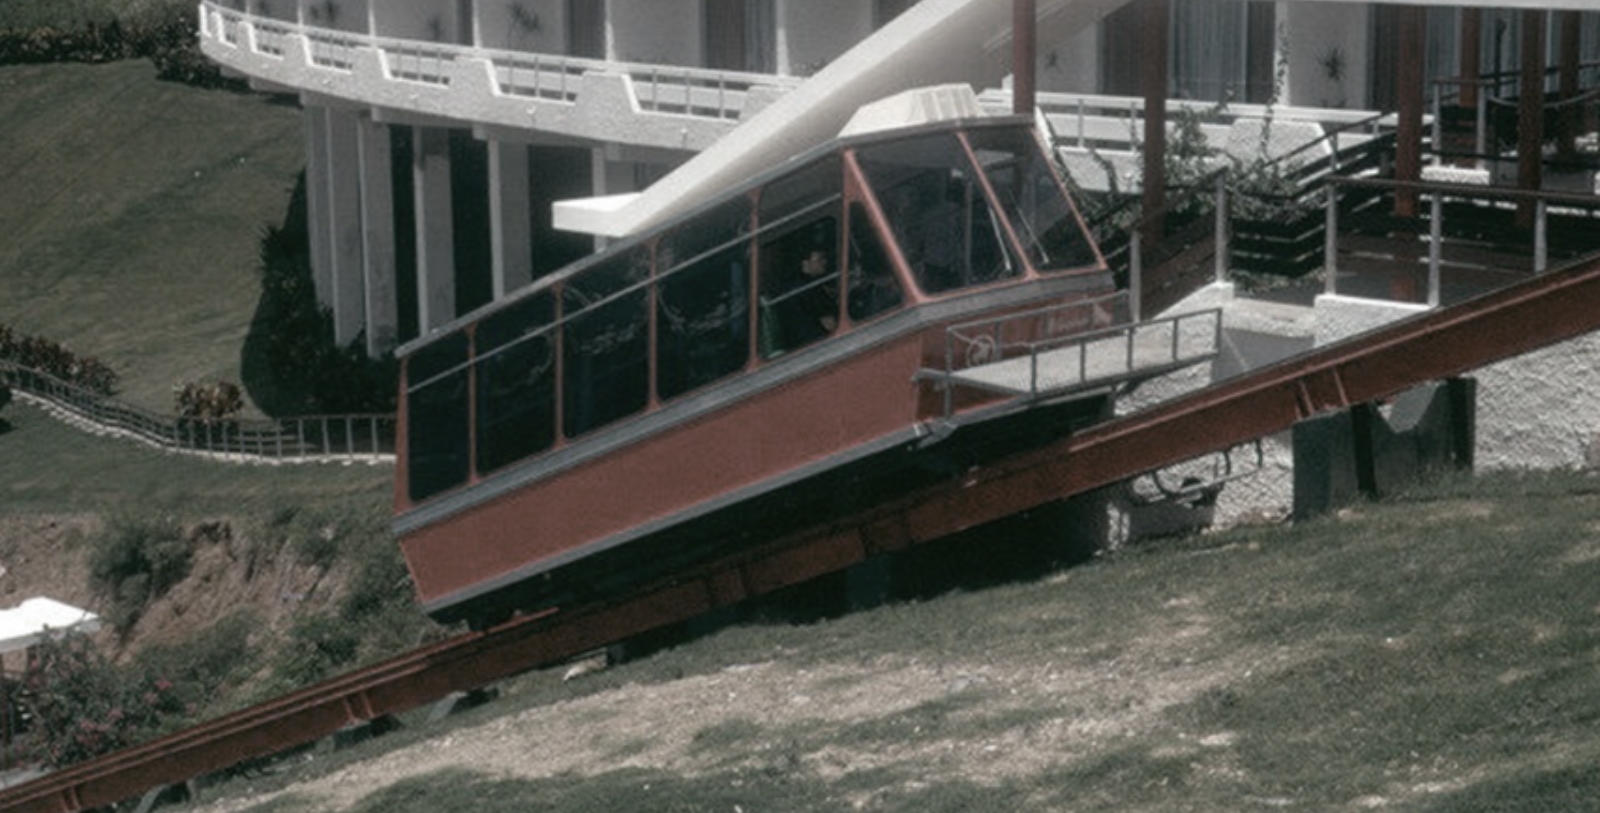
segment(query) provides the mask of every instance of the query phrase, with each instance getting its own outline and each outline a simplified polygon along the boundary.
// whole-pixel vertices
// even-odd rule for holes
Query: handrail
[[[723,121],[739,119],[744,111],[745,94],[758,86],[784,92],[798,86],[804,79],[796,77],[659,64],[613,61],[549,53],[471,46],[383,36],[289,21],[222,7],[217,0],[200,0],[201,36],[230,47],[281,59],[286,55],[282,40],[296,36],[305,40],[307,60],[315,67],[346,72],[356,70],[356,51],[369,50],[379,54],[388,80],[448,87],[451,77],[447,65],[468,61],[489,67],[497,95],[573,103],[578,84],[570,79],[590,72],[630,77],[642,111]]]
[[[94,392],[34,369],[8,361],[0,361],[0,381],[68,422],[128,438],[167,451],[206,455],[215,459],[234,462],[393,461],[396,417],[391,414],[362,414],[299,416],[276,420],[228,418],[210,420],[159,414]]]

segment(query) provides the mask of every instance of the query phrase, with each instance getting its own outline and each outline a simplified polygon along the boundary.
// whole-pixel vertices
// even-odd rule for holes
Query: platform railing
[[[953,417],[957,409],[954,390],[969,388],[1034,400],[1161,374],[1212,358],[1221,345],[1221,309],[1193,311],[1147,321],[1128,321],[1126,293],[954,325],[945,330],[945,369],[923,376],[943,385],[945,418]]]
[[[205,420],[160,414],[80,387],[45,373],[9,362],[0,361],[0,382],[62,419],[94,432],[124,437],[167,451],[199,454],[238,462],[393,461],[396,417],[388,414],[362,414],[302,416],[275,420],[231,418]]]
[[[1432,308],[1446,303],[1445,250],[1453,244],[1447,233],[1450,204],[1474,204],[1486,208],[1531,207],[1531,226],[1526,243],[1505,246],[1487,262],[1495,272],[1527,276],[1545,273],[1551,265],[1551,212],[1590,221],[1600,220],[1600,197],[1548,191],[1536,191],[1455,183],[1397,181],[1384,178],[1335,176],[1327,179],[1324,204],[1326,221],[1323,266],[1326,294],[1338,294],[1359,275],[1343,264],[1341,254],[1349,258],[1348,243],[1352,237],[1341,218],[1341,195],[1360,190],[1388,193],[1409,192],[1427,200],[1426,236],[1419,236],[1422,250],[1407,256],[1381,257],[1390,268],[1406,275],[1426,267],[1425,291],[1420,299]],[[1526,251],[1526,267],[1508,267],[1503,262],[1506,257]],[[1393,297],[1407,299],[1405,285]],[[1509,210],[1499,216],[1510,217]]]

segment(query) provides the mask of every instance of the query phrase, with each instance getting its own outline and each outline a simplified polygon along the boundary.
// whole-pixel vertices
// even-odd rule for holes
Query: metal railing
[[[1531,208],[1531,229],[1505,229],[1505,234],[1513,237],[1496,242],[1477,238],[1471,245],[1482,246],[1489,257],[1478,264],[1493,271],[1524,276],[1542,274],[1551,266],[1552,210],[1564,216],[1592,221],[1600,218],[1600,197],[1547,191],[1535,191],[1454,183],[1410,182],[1368,177],[1329,177],[1325,189],[1325,240],[1323,256],[1326,294],[1340,293],[1340,274],[1344,273],[1346,286],[1359,274],[1342,267],[1340,256],[1350,252],[1341,249],[1341,241],[1351,237],[1342,233],[1341,211],[1350,207],[1341,205],[1341,192],[1360,190],[1388,193],[1408,192],[1428,199],[1427,234],[1421,240],[1426,252],[1417,256],[1380,258],[1391,268],[1410,275],[1425,262],[1426,280],[1424,300],[1431,308],[1447,303],[1444,274],[1446,248],[1466,241],[1454,241],[1447,234],[1449,204],[1471,204],[1492,211],[1512,205]],[[1527,268],[1508,267],[1504,260],[1510,256],[1526,257]],[[1575,258],[1600,247],[1577,245],[1570,250]],[[1383,218],[1384,230],[1393,233],[1392,218]],[[1568,231],[1594,234],[1594,228]],[[1498,213],[1503,220],[1509,212]]]
[[[923,377],[943,385],[945,418],[952,418],[956,410],[954,391],[959,386],[1034,400],[1169,372],[1213,357],[1221,344],[1221,309],[1195,311],[1143,322],[1128,322],[1126,294],[1119,295],[1055,306],[954,325],[946,329],[944,370],[924,372]]]
[[[234,418],[207,420],[158,414],[72,384],[45,373],[0,360],[0,381],[69,423],[94,431],[128,438],[168,451],[200,454],[237,462],[389,461],[393,459],[396,419],[389,414],[363,414],[292,417],[278,420]]]

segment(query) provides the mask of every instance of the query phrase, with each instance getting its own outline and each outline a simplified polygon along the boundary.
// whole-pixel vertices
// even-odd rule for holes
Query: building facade
[[[309,229],[318,293],[332,311],[339,342],[364,341],[370,354],[382,354],[584,255],[621,226],[585,228],[583,216],[557,220],[555,203],[583,199],[600,218],[725,140],[742,124],[785,98],[812,95],[811,107],[794,103],[788,129],[810,120],[824,134],[837,125],[816,111],[928,81],[960,81],[1003,94],[1007,79],[988,62],[958,59],[963,52],[995,51],[1001,35],[991,18],[1002,0],[512,0],[202,0],[200,36],[205,53],[261,90],[296,95],[305,111]],[[1036,84],[1043,97],[1059,94],[1141,95],[1142,2],[1162,2],[1170,24],[1166,92],[1177,98],[1366,110],[1393,110],[1398,51],[1392,36],[1394,6],[1341,0],[1281,2],[1245,0],[1039,0]],[[1526,19],[1518,10],[1440,5],[1427,5],[1425,75],[1429,81],[1515,73]],[[1576,11],[1545,17],[1548,66],[1573,47],[1589,62],[1600,56],[1600,13]],[[917,68],[892,68],[899,53]],[[745,153],[765,161],[780,153]]]

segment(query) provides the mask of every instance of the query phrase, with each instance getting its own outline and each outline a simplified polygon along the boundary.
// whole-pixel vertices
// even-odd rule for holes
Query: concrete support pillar
[[[1407,5],[1397,9],[1398,69],[1396,85],[1398,117],[1394,179],[1404,182],[1417,182],[1421,179],[1422,159],[1423,120],[1426,98],[1424,69],[1426,49],[1426,7]],[[1418,215],[1418,195],[1414,189],[1398,189],[1395,196],[1394,214],[1399,217],[1412,218]]]
[[[307,202],[307,224],[314,288],[319,302],[329,302],[332,297],[332,237],[328,227],[330,207],[328,196],[330,170],[328,108],[306,104],[305,109],[307,160],[305,187]]]
[[[1520,49],[1521,59],[1519,93],[1518,148],[1518,188],[1535,192],[1542,187],[1542,147],[1544,140],[1544,84],[1546,11],[1527,8],[1522,12],[1520,21],[1521,35]],[[1534,200],[1519,201],[1516,221],[1519,227],[1532,228],[1537,208]]]
[[[341,348],[355,341],[363,331],[365,319],[365,273],[362,213],[359,114],[352,110],[330,108],[327,112],[328,169],[327,222],[331,255],[331,296],[323,301],[332,312],[335,342]]]
[[[391,139],[387,126],[364,119],[360,123],[359,140],[363,232],[364,292],[366,319],[366,346],[369,356],[378,357],[393,350],[398,342],[398,319],[392,159]]]
[[[497,299],[532,281],[533,253],[531,242],[531,210],[529,176],[529,150],[525,144],[490,141],[488,151],[489,168],[493,295]]]
[[[1148,246],[1155,246],[1164,232],[1166,177],[1165,169],[1168,78],[1170,13],[1169,0],[1142,0],[1142,30],[1143,70],[1141,81],[1144,98],[1144,148],[1142,186],[1143,190],[1144,237]]]
[[[448,131],[418,126],[414,131],[413,168],[416,222],[418,325],[424,335],[455,318],[456,308],[450,148]]]

